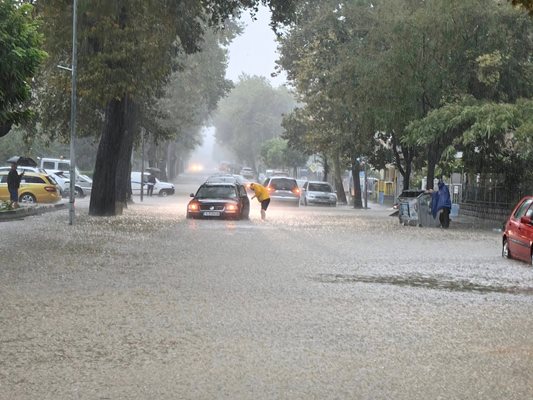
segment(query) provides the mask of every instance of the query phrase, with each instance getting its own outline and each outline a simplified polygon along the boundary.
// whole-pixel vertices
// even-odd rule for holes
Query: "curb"
[[[39,215],[48,212],[56,211],[66,209],[67,205],[64,203],[59,203],[52,205],[38,205],[18,208],[18,209],[0,212],[0,222],[16,220],[21,220],[29,216]]]

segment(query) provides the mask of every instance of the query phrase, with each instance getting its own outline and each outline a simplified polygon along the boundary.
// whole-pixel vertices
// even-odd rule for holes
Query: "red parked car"
[[[505,224],[503,235],[502,248],[502,256],[508,258],[513,258],[523,260],[533,265],[533,224],[532,220],[533,216],[533,196],[526,196],[517,204],[509,218]]]

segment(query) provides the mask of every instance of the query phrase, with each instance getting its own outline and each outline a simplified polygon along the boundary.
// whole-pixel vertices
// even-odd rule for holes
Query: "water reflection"
[[[490,293],[498,293],[520,295],[533,295],[533,287],[500,286],[476,283],[466,280],[458,280],[445,277],[431,277],[420,275],[392,276],[383,276],[332,274],[319,274],[310,278],[313,280],[322,283],[361,283],[384,284],[399,286],[415,287],[460,292],[471,292],[483,294]]]

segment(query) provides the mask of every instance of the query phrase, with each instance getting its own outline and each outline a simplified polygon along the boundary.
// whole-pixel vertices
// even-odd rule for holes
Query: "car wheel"
[[[75,197],[81,198],[84,197],[84,193],[83,193],[82,189],[81,189],[77,187],[75,189]]]
[[[19,196],[19,201],[20,203],[29,204],[34,204],[36,203],[36,199],[34,195],[30,193],[24,193]]]
[[[508,244],[508,240],[506,238],[503,240],[502,251],[502,257],[510,259],[511,257],[512,259],[511,254],[509,250]]]
[[[168,195],[168,192],[165,190],[161,190],[160,192],[160,196],[165,197],[169,196]]]

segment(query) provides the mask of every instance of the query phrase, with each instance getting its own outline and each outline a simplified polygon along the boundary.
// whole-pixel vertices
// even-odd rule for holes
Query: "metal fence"
[[[533,184],[522,185],[514,188],[509,188],[508,186],[500,185],[463,184],[461,192],[461,202],[468,204],[477,204],[481,206],[490,206],[507,209],[512,209],[515,204],[524,196],[533,194]]]

